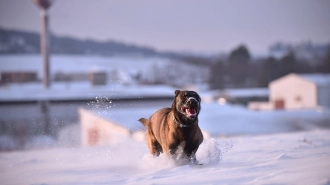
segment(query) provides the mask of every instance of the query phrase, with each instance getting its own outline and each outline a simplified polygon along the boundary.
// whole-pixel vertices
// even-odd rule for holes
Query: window
[[[301,103],[302,99],[300,95],[298,95],[295,97],[295,101],[299,103],[300,101]]]
[[[274,101],[274,105],[275,109],[284,109],[285,107],[285,101],[282,99],[277,99]]]

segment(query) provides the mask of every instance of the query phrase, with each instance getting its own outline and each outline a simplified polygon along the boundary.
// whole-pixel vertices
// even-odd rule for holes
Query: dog
[[[201,110],[201,98],[195,91],[185,91],[175,90],[175,97],[171,108],[163,108],[155,112],[149,119],[141,118],[139,120],[147,129],[146,140],[150,153],[154,156],[158,156],[162,153],[170,156],[178,161],[190,162],[191,163],[198,164],[196,157],[196,153],[200,145],[203,141],[203,136],[201,130],[198,125],[198,116]]]

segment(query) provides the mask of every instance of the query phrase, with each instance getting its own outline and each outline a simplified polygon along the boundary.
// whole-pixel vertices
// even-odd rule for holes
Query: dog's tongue
[[[196,109],[194,108],[187,108],[186,111],[188,113],[191,115],[195,115],[196,113]]]

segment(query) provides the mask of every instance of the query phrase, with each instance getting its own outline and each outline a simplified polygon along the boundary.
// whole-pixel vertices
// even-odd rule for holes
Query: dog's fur
[[[197,93],[193,91],[185,91],[175,90],[175,98],[171,108],[164,108],[157,111],[148,119],[142,118],[138,120],[147,128],[146,140],[151,154],[155,156],[159,156],[161,152],[171,156],[175,159],[179,159],[196,163],[196,158],[195,154],[199,146],[203,140],[203,136],[198,124],[198,115],[201,109],[200,103],[201,99]]]

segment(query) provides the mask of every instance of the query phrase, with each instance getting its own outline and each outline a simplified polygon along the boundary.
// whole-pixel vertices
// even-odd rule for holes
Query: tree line
[[[235,88],[258,87],[267,87],[269,83],[274,80],[290,73],[330,73],[330,47],[328,47],[326,54],[321,58],[315,58],[315,61],[309,61],[306,59],[301,59],[297,57],[293,51],[288,52],[287,54],[280,58],[271,57],[266,57],[257,59],[253,59],[247,47],[243,45],[241,45],[231,51],[227,58],[218,58],[211,67],[210,71],[209,84],[211,89]]]

